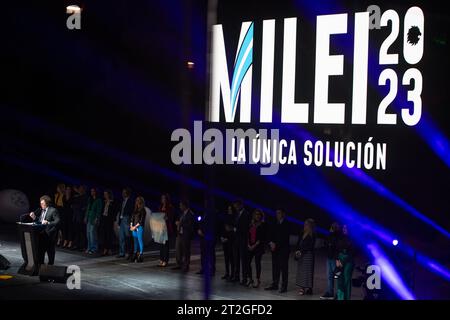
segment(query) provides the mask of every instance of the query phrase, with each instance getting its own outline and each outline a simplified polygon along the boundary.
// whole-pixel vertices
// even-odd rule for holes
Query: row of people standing
[[[237,200],[230,205],[226,213],[216,223],[211,221],[216,214],[212,205],[206,202],[202,219],[197,223],[196,216],[189,207],[188,201],[181,201],[179,207],[180,214],[177,216],[168,194],[162,194],[158,211],[164,214],[168,234],[168,238],[160,247],[160,267],[169,265],[169,252],[171,244],[175,241],[176,265],[174,269],[189,270],[191,250],[191,241],[197,233],[200,240],[201,258],[201,269],[197,274],[215,275],[215,255],[216,239],[219,238],[223,248],[225,264],[225,273],[222,278],[231,282],[238,282],[246,286],[259,287],[261,283],[261,261],[264,254],[268,248],[272,256],[272,283],[265,290],[278,290],[282,293],[287,291],[289,258],[291,250],[289,240],[290,230],[284,209],[276,209],[276,222],[268,226],[263,210],[255,209],[252,215],[246,210],[242,200]],[[93,187],[90,191],[90,197],[86,197],[86,187],[73,188],[58,185],[54,203],[61,213],[61,226],[60,245],[69,248],[84,248],[89,253],[97,253],[99,239],[103,249],[103,254],[111,254],[114,235],[114,222],[117,221],[119,238],[119,257],[139,261],[143,261],[143,226],[146,214],[150,212],[141,196],[133,200],[129,188],[123,188],[121,201],[115,201],[112,192],[107,190],[103,193],[103,199],[97,196],[98,191]],[[327,290],[322,298],[327,299],[334,298],[334,277],[339,270],[337,299],[349,299],[351,294],[351,277],[353,269],[352,246],[344,225],[344,233],[335,222],[326,241],[327,251]],[[295,250],[294,257],[297,261],[296,283],[299,288],[299,295],[311,294],[314,286],[315,243],[316,237],[313,219],[307,219]]]
[[[55,207],[60,211],[61,220],[57,245],[67,249],[84,251],[90,254],[98,253],[100,243],[105,256],[112,254],[115,234],[114,226],[117,222],[119,241],[119,257],[143,261],[143,235],[145,216],[150,211],[145,205],[144,197],[131,198],[131,189],[123,188],[121,201],[116,201],[112,190],[105,190],[102,198],[96,188],[91,188],[89,197],[86,193],[86,187],[82,185],[74,188],[59,183],[54,200]]]
[[[260,209],[255,209],[252,215],[245,209],[242,200],[238,200],[229,206],[227,212],[224,216],[222,226],[220,239],[223,247],[225,266],[225,273],[222,279],[232,282],[236,282],[242,285],[257,288],[261,285],[261,261],[268,245],[272,255],[272,284],[265,289],[270,290],[278,290],[281,276],[281,282],[280,293],[287,292],[288,276],[288,265],[290,250],[289,236],[290,232],[284,209],[276,209],[276,222],[272,225],[268,226],[265,220],[264,212]],[[253,273],[253,262],[255,266],[255,273]]]
[[[268,248],[272,256],[272,283],[264,290],[278,290],[281,294],[287,291],[289,274],[290,240],[290,230],[285,211],[277,208],[275,223],[266,226],[263,210],[255,209],[252,216],[246,211],[241,200],[229,206],[223,220],[222,229],[220,238],[223,247],[225,266],[225,275],[221,278],[233,282],[239,282],[243,285],[248,286],[259,287],[261,282],[261,258]],[[351,295],[354,249],[348,234],[348,229],[345,224],[342,228],[342,233],[339,224],[334,222],[325,243],[327,250],[327,292],[320,298],[329,299],[349,300]],[[313,219],[307,219],[295,247],[294,258],[297,262],[296,283],[299,295],[311,295],[314,285],[315,255],[316,240],[315,223]],[[253,276],[252,264],[254,260],[255,266],[256,280]],[[337,295],[334,294],[334,283],[337,277]]]

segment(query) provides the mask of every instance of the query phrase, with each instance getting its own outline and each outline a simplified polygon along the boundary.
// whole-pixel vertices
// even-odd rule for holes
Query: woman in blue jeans
[[[143,235],[145,219],[146,214],[145,205],[145,201],[143,197],[140,196],[136,198],[134,211],[131,217],[130,226],[130,230],[132,233],[134,241],[134,255],[133,262],[143,262],[143,252],[144,248]]]

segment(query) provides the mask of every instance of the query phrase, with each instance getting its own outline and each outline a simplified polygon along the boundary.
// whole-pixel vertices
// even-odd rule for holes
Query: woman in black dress
[[[72,191],[72,187],[67,185],[64,192],[62,214],[64,218],[64,223],[61,228],[63,244],[63,248],[71,249],[73,244],[72,242],[74,225],[73,224]]]
[[[103,249],[102,256],[111,255],[112,253],[112,247],[114,236],[114,220],[119,210],[117,203],[114,200],[114,196],[112,190],[104,190],[104,203],[102,213],[100,217],[99,234],[100,238],[100,242]]]
[[[304,230],[300,236],[297,246],[297,249],[295,253],[295,257],[298,261],[297,266],[297,272],[296,285],[300,287],[299,295],[312,294],[313,283],[314,273],[314,253],[315,241],[314,220],[310,219],[306,219],[304,226]]]

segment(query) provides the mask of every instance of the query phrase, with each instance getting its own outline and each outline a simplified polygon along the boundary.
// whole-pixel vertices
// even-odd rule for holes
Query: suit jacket
[[[195,227],[195,221],[194,214],[190,209],[183,215],[182,213],[179,220],[180,222],[177,229],[177,234],[186,240],[191,240],[193,236]]]
[[[251,220],[250,214],[244,209],[243,209],[241,214],[237,213],[236,219],[236,234],[237,238],[241,240],[245,245],[247,244],[248,234],[250,224]]]
[[[59,224],[60,222],[60,216],[58,210],[54,207],[49,207],[48,206],[47,211],[45,218],[49,223],[45,226],[45,231],[49,237],[55,237],[57,233]],[[34,211],[34,212],[36,216],[36,222],[41,221],[41,216],[43,211],[40,207]]]
[[[123,217],[128,217],[130,218],[134,211],[134,202],[132,198],[130,196],[127,201],[123,210]],[[120,204],[118,207],[117,219],[120,226],[121,220],[120,215],[121,217],[121,212],[124,200],[123,199],[120,203]]]
[[[277,222],[272,226],[269,238],[270,238],[269,241],[274,243],[276,247],[274,252],[289,251],[290,244],[289,240],[290,232],[288,222],[285,218],[281,224]]]
[[[102,215],[103,205],[103,201],[99,198],[94,199],[90,198],[88,202],[88,205],[86,213],[86,219],[88,223],[93,224],[98,224],[101,213]]]
[[[222,218],[220,231],[221,229],[221,237],[228,239],[228,241],[232,241],[234,238],[234,233],[235,221],[236,219],[234,214],[231,214],[225,213]]]
[[[103,221],[110,223],[114,222],[114,220],[118,211],[118,204],[114,200],[110,202],[108,207],[107,210],[107,214],[105,217],[103,214],[106,204],[106,202],[103,203],[103,208],[101,214],[101,219],[103,219]]]
[[[73,218],[73,222],[76,223],[83,223],[87,207],[88,198],[86,194],[81,195],[77,193],[72,199]]]

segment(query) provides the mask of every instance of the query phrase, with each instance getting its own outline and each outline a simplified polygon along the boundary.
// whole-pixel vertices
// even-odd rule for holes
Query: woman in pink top
[[[249,229],[248,246],[248,274],[249,278],[247,282],[247,286],[253,286],[253,288],[257,288],[260,286],[261,266],[261,260],[265,250],[266,233],[266,229],[264,219],[264,214],[262,210],[256,209],[253,213],[252,221]],[[256,276],[256,282],[253,281],[252,272],[252,268],[251,266],[253,258],[255,258]]]

